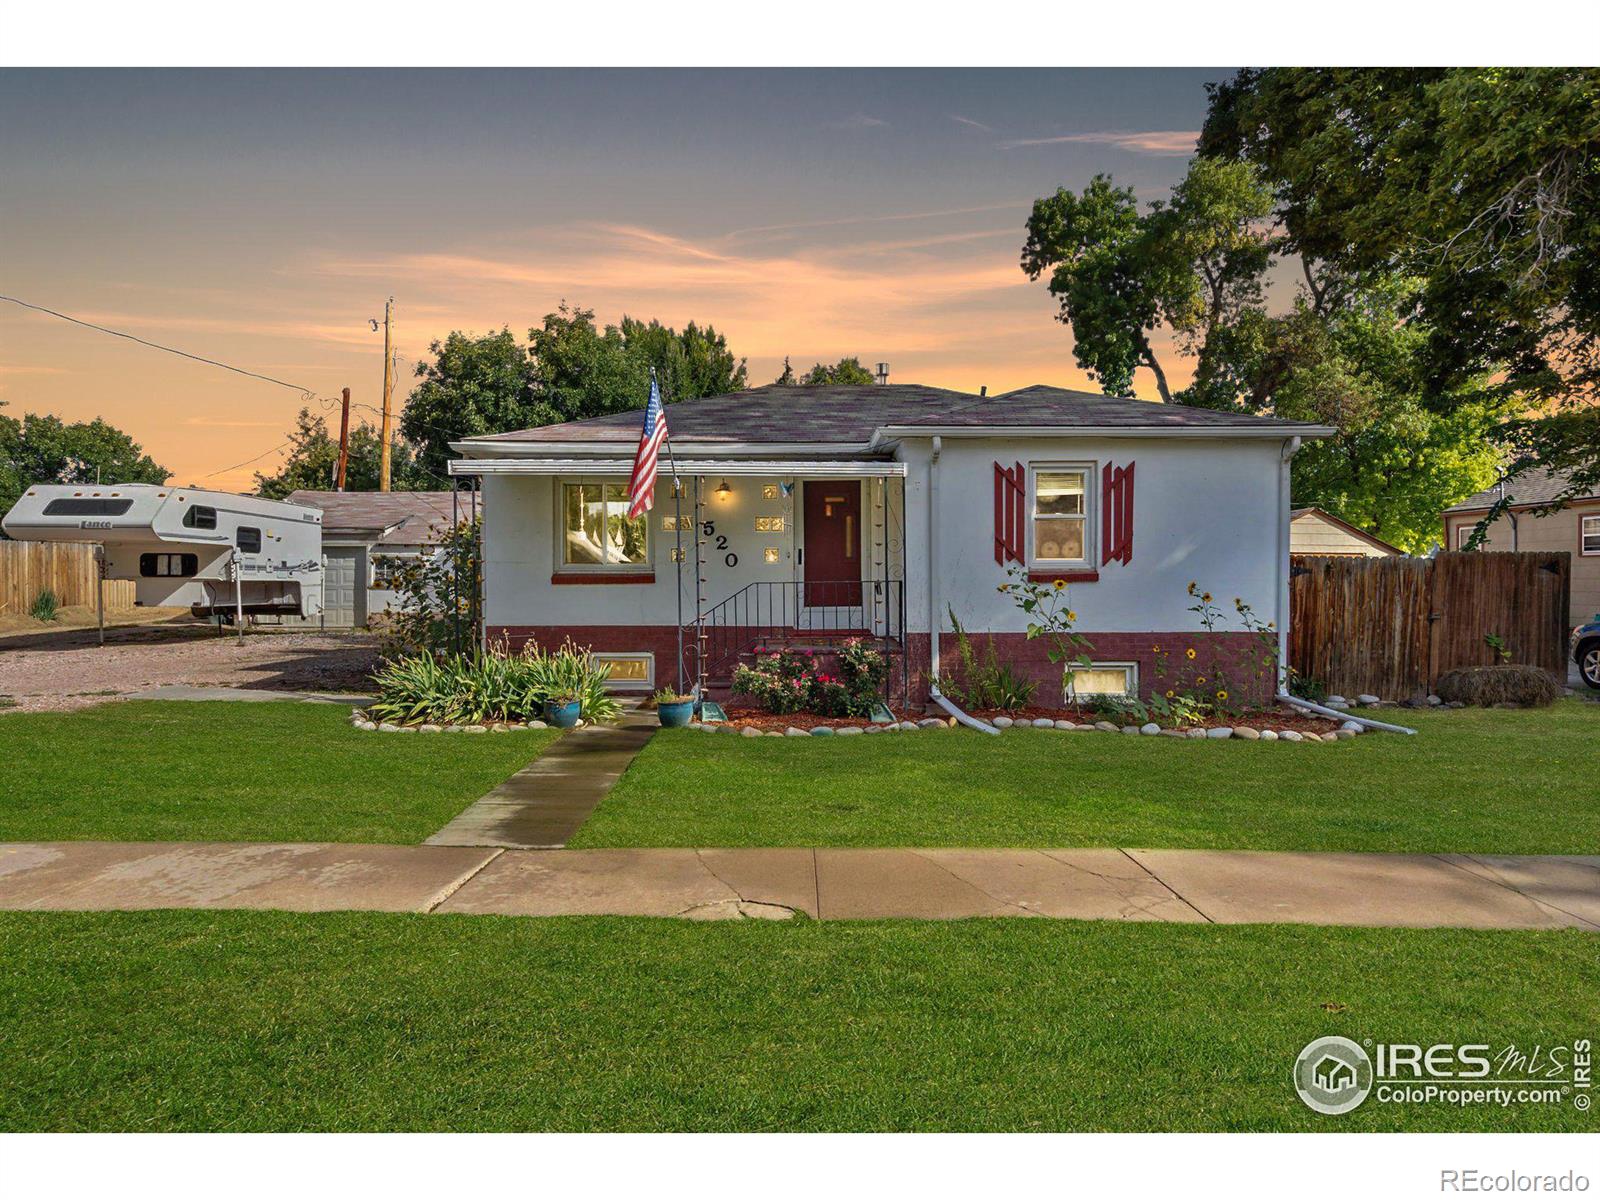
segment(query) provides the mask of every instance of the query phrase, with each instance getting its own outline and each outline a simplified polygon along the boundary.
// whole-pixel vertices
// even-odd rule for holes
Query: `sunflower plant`
[[[1089,641],[1074,630],[1079,615],[1070,606],[1066,580],[1058,578],[1048,581],[1033,580],[1025,568],[1014,565],[1008,569],[1008,581],[998,586],[998,591],[1009,596],[1027,617],[1026,635],[1029,640],[1046,639],[1049,643],[1048,660],[1062,668],[1062,696],[1069,694],[1076,669],[1092,666]]]

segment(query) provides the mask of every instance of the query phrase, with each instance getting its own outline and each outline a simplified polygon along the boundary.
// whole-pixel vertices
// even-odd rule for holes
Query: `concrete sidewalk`
[[[344,910],[549,916],[610,914],[709,919],[805,915],[825,919],[1033,916],[1088,919],[1521,929],[1572,928],[1600,931],[1600,856],[1413,855],[1113,849],[647,849],[524,851],[466,847],[315,844],[117,843],[0,843],[0,908],[13,910],[222,909]]]

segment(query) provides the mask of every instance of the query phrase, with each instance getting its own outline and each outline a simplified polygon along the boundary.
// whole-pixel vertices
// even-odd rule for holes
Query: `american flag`
[[[654,489],[660,448],[667,436],[667,423],[657,381],[652,376],[649,401],[645,412],[640,440],[629,484],[628,518],[636,518],[653,507]]]

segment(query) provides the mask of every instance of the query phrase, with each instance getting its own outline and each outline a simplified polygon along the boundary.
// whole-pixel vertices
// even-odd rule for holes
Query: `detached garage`
[[[431,554],[451,527],[453,517],[471,519],[473,498],[463,491],[458,500],[452,492],[326,492],[299,490],[286,497],[290,502],[320,509],[323,514],[323,540],[325,571],[323,625],[327,628],[363,628],[392,606],[387,559]]]

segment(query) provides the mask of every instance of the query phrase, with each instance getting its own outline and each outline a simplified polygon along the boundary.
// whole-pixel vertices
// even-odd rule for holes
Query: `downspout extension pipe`
[[[930,686],[930,698],[959,722],[971,728],[990,735],[999,736],[1002,732],[998,728],[964,712],[940,692],[936,686]]]
[[[1357,724],[1367,728],[1409,735],[1418,733],[1415,729],[1360,716],[1319,705],[1280,691],[1275,699],[1303,711]]]

